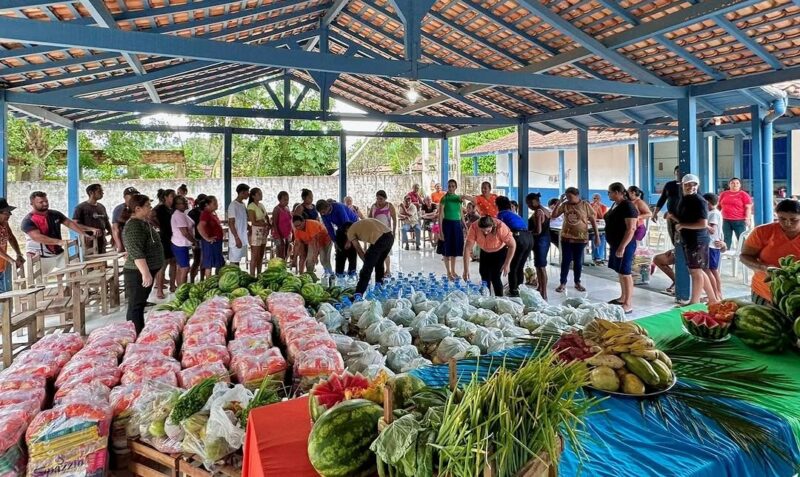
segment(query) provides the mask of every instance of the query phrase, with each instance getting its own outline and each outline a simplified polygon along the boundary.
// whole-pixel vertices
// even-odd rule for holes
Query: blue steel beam
[[[714,16],[714,21],[733,38],[744,45],[749,50],[769,65],[772,69],[779,70],[783,68],[783,64],[763,46],[740,29],[734,24],[721,15]]]
[[[517,126],[518,154],[517,199],[519,210],[519,215],[527,220],[528,215],[527,204],[525,198],[527,194],[529,183],[529,157],[530,153],[529,140],[529,124],[522,122]]]
[[[346,7],[350,0],[333,0],[332,4],[328,6],[327,11],[321,22],[323,26],[329,25],[334,22],[338,14]]]
[[[287,133],[284,129],[236,128],[228,128],[219,126],[157,125],[159,124],[147,125],[143,124],[111,122],[112,123],[75,123],[78,130],[107,131],[144,132],[176,132],[222,134],[228,129],[235,135],[272,136],[307,137],[337,137],[344,131],[340,130],[330,130],[326,132],[319,130],[291,130]],[[419,138],[423,137],[434,138],[440,138],[442,134],[432,133],[390,131],[352,131],[348,130],[347,134],[356,137],[395,138]]]
[[[166,35],[155,37],[148,33],[120,31],[62,24],[51,25],[41,22],[9,18],[0,18],[0,28],[5,38],[36,43],[153,55],[179,57],[203,60],[330,72],[373,75],[384,77],[403,77],[412,73],[414,68],[411,62],[373,59],[367,60],[330,54],[290,51],[281,49],[228,43],[191,38],[183,38]],[[581,91],[646,97],[679,98],[686,96],[686,88],[622,83],[602,80],[574,79],[567,81],[554,76],[438,65],[424,65],[418,71],[419,79],[437,80],[569,91]]]
[[[27,116],[36,118],[46,123],[65,128],[74,128],[74,121],[59,115],[39,106],[21,105],[11,105],[11,108],[20,112]]]
[[[223,200],[221,201],[225,208],[225,212],[224,213],[227,219],[227,212],[229,204],[233,200],[232,189],[232,157],[233,153],[232,134],[231,128],[227,128],[223,134],[223,162],[222,166],[223,172]]]
[[[0,196],[7,197],[7,183],[9,159],[8,122],[9,115],[8,112],[8,105],[5,97],[6,91],[0,87]]]
[[[339,135],[339,197],[339,201],[343,203],[344,199],[347,195],[347,134],[342,130]]]
[[[429,81],[425,81],[424,84],[429,87],[442,94],[446,95],[479,111],[491,117],[497,117],[500,115],[492,110],[472,100],[461,95],[455,91],[451,91],[435,82]]]
[[[705,96],[731,91],[745,90],[749,88],[754,88],[777,83],[800,80],[800,68],[799,66],[785,68],[780,70],[741,76],[721,81],[690,86],[689,90],[689,94],[696,97]]]
[[[577,186],[582,196],[587,199],[589,198],[589,158],[588,131],[585,129],[577,129],[577,161],[578,175]]]
[[[751,168],[752,196],[758,200],[754,200],[754,210],[755,224],[760,225],[764,223],[762,220],[765,215],[765,210],[771,210],[772,203],[765,204],[762,199],[764,192],[763,169],[762,164],[764,161],[763,155],[764,151],[762,121],[765,112],[758,106],[755,105],[751,107],[751,160],[750,164]]]
[[[449,176],[449,140],[446,138],[442,138],[440,141],[441,146],[440,169],[440,182],[443,188],[447,187]]]
[[[442,116],[404,115],[369,113],[365,114],[343,113],[329,113],[325,114],[321,111],[292,111],[210,106],[201,106],[182,104],[157,104],[141,102],[110,101],[96,99],[92,100],[76,98],[43,98],[36,94],[30,93],[6,92],[8,102],[61,108],[82,109],[101,111],[136,112],[143,114],[157,114],[161,113],[183,115],[240,117],[251,118],[300,120],[327,120],[372,121],[382,121],[399,123],[457,125],[508,125],[517,123],[516,119],[512,118],[446,117]]]
[[[518,3],[525,7],[534,14],[577,42],[593,54],[606,60],[637,79],[657,85],[667,85],[668,83],[651,71],[612,48],[609,48],[600,41],[574,25],[557,13],[535,0],[518,0]]]
[[[78,130],[71,128],[67,130],[67,202],[68,212],[70,215],[79,203],[80,167]]]

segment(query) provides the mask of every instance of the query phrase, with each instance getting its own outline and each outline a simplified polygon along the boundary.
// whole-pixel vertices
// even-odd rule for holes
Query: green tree
[[[57,150],[64,147],[66,142],[66,131],[41,127],[37,124],[21,119],[11,117],[8,126],[9,156],[16,161],[15,172],[15,180],[30,180],[34,181],[43,179],[47,177],[48,166],[52,166],[57,161],[54,154]]]
[[[515,132],[515,127],[505,127],[486,131],[482,131],[461,136],[460,151],[465,152],[494,140]],[[494,155],[478,156],[479,174],[492,174],[496,172],[496,164]],[[464,158],[461,163],[461,171],[465,174],[472,174],[473,170],[473,160],[470,158]]]
[[[351,165],[351,171],[365,173],[386,165],[387,159],[392,172],[396,174],[408,173],[421,155],[421,141],[417,138],[366,138],[355,145],[354,149],[358,154]],[[382,131],[387,132],[407,132],[408,130],[395,124],[389,124]]]

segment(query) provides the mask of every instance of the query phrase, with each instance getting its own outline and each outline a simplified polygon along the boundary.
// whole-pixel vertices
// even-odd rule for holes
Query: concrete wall
[[[262,188],[265,205],[271,210],[277,200],[277,193],[284,190],[290,193],[290,205],[300,201],[300,192],[302,188],[311,189],[315,195],[315,200],[321,198],[339,198],[339,176],[301,176],[297,177],[259,177],[233,178],[232,189],[243,182],[253,187]],[[143,193],[151,197],[155,203],[156,191],[160,188],[176,188],[182,183],[186,183],[192,198],[201,193],[223,197],[223,184],[221,179],[171,179],[167,181],[148,180],[103,181],[105,197],[102,201],[110,214],[114,207],[122,201],[122,192],[126,187],[133,186]],[[390,202],[399,203],[415,182],[422,184],[421,174],[406,174],[404,175],[364,175],[348,177],[348,194],[354,198],[355,204],[362,208],[367,208],[374,202],[375,192],[381,189],[386,190]],[[49,181],[39,182],[8,182],[8,200],[10,204],[17,207],[11,218],[12,229],[20,240],[19,225],[22,219],[30,211],[29,196],[32,191],[41,190],[48,193],[51,209],[60,211],[68,216],[73,212],[67,210],[66,186],[65,182]],[[466,194],[479,189],[480,182],[485,180],[494,181],[494,176],[464,176],[460,189]],[[85,197],[84,190],[91,182],[81,181],[81,201]]]

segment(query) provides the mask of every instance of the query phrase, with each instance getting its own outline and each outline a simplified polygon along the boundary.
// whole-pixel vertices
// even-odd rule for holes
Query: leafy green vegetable
[[[219,378],[217,377],[210,377],[197,384],[183,394],[178,400],[169,417],[172,424],[179,424],[184,420],[201,410],[211,396],[214,386]]]

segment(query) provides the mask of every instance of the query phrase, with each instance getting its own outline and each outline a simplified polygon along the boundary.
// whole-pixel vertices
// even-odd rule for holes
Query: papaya
[[[639,379],[636,375],[632,373],[627,373],[622,379],[622,389],[624,393],[634,395],[641,395],[645,393],[645,386],[641,379]]]
[[[634,356],[628,353],[623,353],[621,356],[625,362],[628,369],[645,383],[651,386],[658,386],[660,382],[659,376],[648,361],[643,358]]]
[[[590,381],[592,386],[601,390],[615,392],[619,390],[620,385],[620,381],[614,370],[612,368],[605,366],[600,366],[593,369],[590,373]]]

